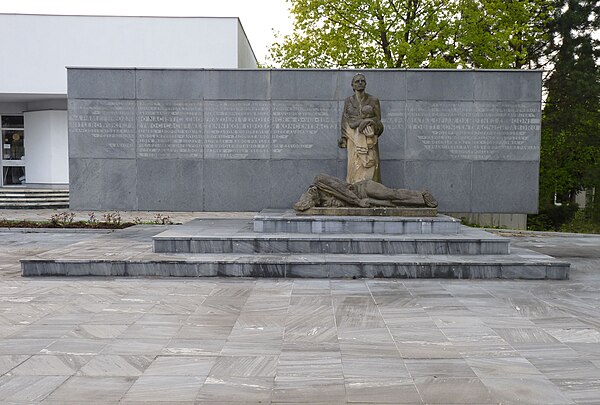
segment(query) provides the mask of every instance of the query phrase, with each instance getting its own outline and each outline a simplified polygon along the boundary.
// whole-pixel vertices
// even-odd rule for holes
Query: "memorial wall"
[[[312,181],[313,176],[322,172],[345,179],[347,150],[337,148],[344,99],[353,94],[350,84],[355,71],[343,70],[173,70],[68,68],[70,186],[71,208],[89,210],[256,211],[266,208],[289,208]],[[440,212],[507,213],[534,213],[537,208],[540,135],[541,71],[381,70],[363,70],[367,80],[367,92],[380,99],[384,131],[379,139],[383,184],[394,188],[429,189],[439,201]]]

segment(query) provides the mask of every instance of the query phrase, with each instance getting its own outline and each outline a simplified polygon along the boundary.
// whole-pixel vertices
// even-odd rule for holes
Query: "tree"
[[[355,0],[288,0],[292,2],[291,11],[295,18],[293,32],[271,47],[271,59],[283,67],[292,68],[364,67],[377,68],[417,68],[421,67],[440,68],[466,67],[471,68],[519,68],[538,58],[540,46],[545,40],[545,28],[551,11],[550,0],[373,0],[369,1]]]
[[[600,2],[592,0],[556,0],[554,17],[551,26],[552,40],[547,50],[548,58],[554,63],[554,68],[546,83],[548,95],[543,114],[540,178],[540,207],[542,211],[552,205],[555,195],[565,203],[573,203],[576,193],[587,188],[596,188],[596,197],[592,203],[597,214],[600,211],[600,72],[598,64],[600,55],[600,42],[593,37],[593,31],[600,29]]]

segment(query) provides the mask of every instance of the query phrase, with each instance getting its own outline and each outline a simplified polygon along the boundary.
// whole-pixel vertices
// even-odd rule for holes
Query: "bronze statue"
[[[296,211],[305,211],[313,207],[361,207],[365,208],[372,207],[424,207],[435,208],[438,204],[434,197],[426,190],[420,192],[403,189],[393,189],[369,179],[350,184],[328,174],[318,174],[312,184],[293,207]]]
[[[352,79],[352,87],[355,95],[346,98],[341,123],[341,137],[338,142],[339,147],[347,149],[348,157],[346,182],[352,184],[365,180],[372,180],[381,184],[379,152],[378,147],[378,138],[382,133],[384,128],[381,122],[381,112],[379,100],[375,97],[365,92],[366,86],[366,77],[362,74],[356,74]]]

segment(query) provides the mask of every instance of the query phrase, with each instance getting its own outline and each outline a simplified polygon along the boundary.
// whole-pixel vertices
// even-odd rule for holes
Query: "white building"
[[[0,65],[0,117],[3,142],[1,160],[2,186],[53,185],[67,185],[69,180],[68,165],[67,108],[67,66],[88,67],[186,68],[257,68],[257,61],[238,18],[176,17],[63,16],[41,15],[0,14],[0,48],[6,57]]]

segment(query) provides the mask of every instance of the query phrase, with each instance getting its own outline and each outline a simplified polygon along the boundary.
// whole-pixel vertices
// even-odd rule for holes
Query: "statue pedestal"
[[[437,208],[403,208],[393,207],[395,208],[385,207],[362,208],[356,207],[314,207],[302,212],[296,212],[296,215],[301,216],[362,216],[366,217],[379,216],[404,217],[437,217]]]
[[[323,210],[320,215],[307,215],[313,209],[306,211],[300,215],[293,210],[285,210],[265,209],[253,218],[253,231],[259,233],[318,233],[363,234],[456,234],[460,233],[461,227],[460,220],[445,215],[433,216],[382,216],[382,211],[379,216],[358,216],[360,211],[382,210],[382,208],[315,208],[315,210]],[[413,215],[422,210],[436,210],[429,208],[417,208],[411,209],[387,208],[390,210],[411,210]],[[354,215],[340,216],[341,209],[356,213]],[[326,214],[327,210],[339,210],[337,215]]]

